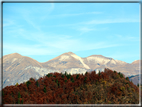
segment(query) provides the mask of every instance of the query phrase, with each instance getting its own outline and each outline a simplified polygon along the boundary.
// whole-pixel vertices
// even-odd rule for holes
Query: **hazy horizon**
[[[3,3],[3,55],[14,53],[18,53],[24,56],[30,57],[40,62],[45,62],[67,52],[72,52],[81,57],[87,57],[91,55],[101,55],[115,59],[127,62],[127,63],[131,63],[136,60],[140,60],[140,3]]]

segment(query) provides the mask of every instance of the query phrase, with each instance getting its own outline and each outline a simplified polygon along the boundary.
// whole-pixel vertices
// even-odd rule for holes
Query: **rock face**
[[[15,85],[17,83],[21,83],[28,80],[28,79],[32,77],[36,79],[45,75],[51,72],[58,72],[60,73],[66,71],[69,73],[73,74],[78,73],[84,74],[87,71],[91,71],[95,70],[98,72],[99,70],[103,71],[105,67],[106,68],[107,68],[121,72],[127,77],[128,76],[135,75],[139,74],[140,67],[139,65],[140,61],[138,60],[130,64],[119,60],[115,60],[112,58],[105,57],[101,55],[92,55],[85,58],[82,58],[71,52],[67,52],[69,53],[63,53],[63,54],[48,61],[44,63],[41,63],[29,57],[23,56],[17,53],[10,54],[3,57],[3,87],[11,85]],[[1,67],[1,63],[0,65]]]

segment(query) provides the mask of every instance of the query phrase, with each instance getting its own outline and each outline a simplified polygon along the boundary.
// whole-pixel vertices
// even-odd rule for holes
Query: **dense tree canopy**
[[[122,73],[108,69],[104,69],[106,70],[97,74],[96,73],[95,71],[90,72],[86,72],[85,75],[79,74],[73,74],[73,75],[65,73],[66,74],[56,73],[50,73],[45,76],[40,78],[37,80],[31,78],[25,83],[17,84],[14,86],[8,86],[3,89],[2,90],[2,98],[3,104],[18,104],[16,103],[23,104],[138,104],[139,102],[139,88],[131,82],[130,82],[128,78],[125,78],[125,77]]]

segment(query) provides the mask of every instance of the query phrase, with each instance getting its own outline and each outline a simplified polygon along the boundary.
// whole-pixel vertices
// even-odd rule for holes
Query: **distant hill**
[[[86,72],[83,76],[83,74],[75,74],[71,75],[66,72],[64,73],[66,74],[60,73],[50,73],[43,77],[41,77],[37,80],[31,78],[26,82],[23,83],[10,86],[6,86],[2,91],[3,104],[139,104],[139,88],[131,82],[130,83],[129,78],[125,78],[124,74],[121,73],[116,71],[113,71],[109,69],[105,69],[104,72],[99,72],[97,75],[95,71],[90,72]]]
[[[64,53],[46,62],[42,63],[39,62],[29,57],[23,56],[17,53],[14,53],[6,55],[3,58],[3,88],[7,86],[14,85],[17,83],[22,83],[26,81],[30,78],[32,77],[37,79],[49,73],[53,73],[55,72],[62,73],[60,72],[64,73],[65,71],[72,74],[78,73],[83,74],[87,71],[100,70],[107,68],[118,71],[122,73],[127,77],[128,76],[135,75],[139,74],[140,67],[139,65],[140,61],[138,60],[130,64],[123,61],[117,60],[112,59],[114,58],[110,58],[100,55],[92,55],[85,58],[80,57],[75,54],[71,52],[67,52],[69,53]],[[1,63],[0,65],[1,67]]]
[[[135,85],[139,84],[139,81],[141,80],[141,85],[142,83],[142,79],[139,78],[141,78],[142,77],[142,73],[141,75],[137,74],[139,75],[131,76],[130,75],[129,80],[133,82]]]

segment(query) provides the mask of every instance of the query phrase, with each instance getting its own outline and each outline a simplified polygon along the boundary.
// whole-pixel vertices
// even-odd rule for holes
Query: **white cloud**
[[[93,31],[97,30],[96,29],[87,27],[81,27],[76,30],[78,30],[82,33],[79,35],[81,35],[88,32]]]
[[[114,37],[118,39],[116,40],[119,40],[123,41],[121,40],[126,41],[140,41],[140,38],[139,37],[135,37],[130,35],[131,36],[125,35],[126,36],[118,34],[117,34],[116,33]]]
[[[25,16],[24,18],[29,24],[30,25],[34,28],[39,31],[41,31],[40,27],[37,25],[36,24],[36,23],[32,21],[29,17]]]
[[[102,14],[102,12],[86,12],[82,13],[78,13],[72,14],[73,13],[65,14],[54,15],[55,18],[55,16],[58,17],[63,17],[76,16],[82,15],[95,14]]]
[[[12,44],[10,43],[6,43],[6,41],[3,45],[4,52],[6,52],[11,53],[16,52],[20,53],[24,55],[49,55],[62,52],[74,51],[72,52],[79,51],[87,50],[98,49],[104,48],[115,47],[120,46],[120,44],[111,44],[104,42],[87,43],[87,44],[82,41],[78,39],[64,38],[62,38],[63,36],[62,37],[58,36],[58,38],[54,39],[49,39],[49,41],[47,36],[47,38],[43,40],[44,39],[39,40],[41,39],[36,39],[37,44],[33,45],[13,43]]]
[[[31,40],[35,42],[41,46],[41,48],[44,47],[50,48],[54,50],[54,49],[58,51],[75,51],[88,50],[95,49],[106,48],[120,46],[120,44],[112,44],[105,42],[97,42],[97,41],[94,43],[84,43],[86,42],[79,40],[81,39],[73,39],[72,36],[68,35],[53,34],[40,32],[36,33],[38,32],[33,33],[29,32],[30,33],[26,32],[22,32],[21,34],[27,39]]]
[[[82,22],[82,24],[103,24],[116,23],[126,23],[130,22],[128,23],[135,22],[139,22],[139,19],[129,18],[118,18],[114,19],[107,19],[97,20],[93,20],[86,22]]]
[[[13,24],[17,25],[21,25],[23,22],[24,19],[28,24],[25,26],[29,27],[27,26],[31,26],[36,30],[41,31],[41,29],[39,23],[44,21],[54,9],[55,5],[54,7],[54,3],[35,3],[35,5],[31,5],[27,3],[28,4],[25,4],[21,7],[17,9],[17,7],[13,7],[12,5],[11,9],[12,7],[11,11],[12,11],[16,14],[18,14],[18,19],[17,16],[13,16],[12,19],[11,19],[4,21],[3,25],[6,27],[11,25]],[[13,22],[13,20],[14,18],[15,22]],[[18,22],[19,20],[20,18],[20,23]],[[30,11],[29,9],[30,7]],[[26,7],[28,8],[25,8]]]
[[[36,27],[37,31],[34,32],[30,30],[26,30],[21,27],[15,30],[12,30],[13,34],[13,36],[16,34],[20,37],[22,41],[18,44],[19,43],[8,43],[4,41],[3,48],[5,52],[11,53],[16,52],[20,53],[24,55],[50,55],[55,53],[64,52],[73,51],[73,52],[77,51],[88,50],[104,48],[106,48],[120,46],[120,44],[112,44],[104,42],[97,42],[97,41],[94,43],[84,43],[86,42],[79,40],[81,39],[75,39],[70,35],[64,35],[52,33],[52,34],[48,32],[44,32],[37,28]],[[86,27],[81,27],[77,29],[84,33],[84,32],[88,32],[96,29],[92,28]],[[27,44],[24,40],[28,40],[31,41],[31,44]],[[32,42],[34,42],[34,46],[33,44]]]
[[[90,50],[97,49],[108,48],[113,47],[122,46],[122,44],[113,44],[106,42],[97,42],[97,41],[94,43],[88,43],[84,45],[81,49],[84,50]]]
[[[4,19],[3,20],[3,27],[13,26],[11,25],[15,24],[15,21],[14,20]]]
[[[80,26],[86,26],[91,25],[102,24],[106,24],[121,23],[134,23],[138,22],[139,24],[140,20],[139,22],[139,18],[131,17],[129,18],[120,18],[106,19],[108,18],[101,19],[89,20],[89,21],[74,23],[68,24],[54,25],[52,26],[51,24],[52,28],[53,26],[58,27],[62,27],[69,26],[67,27],[72,26],[74,27],[77,26],[75,27]]]
[[[54,3],[50,3],[50,7],[49,8],[47,8],[48,6],[46,6],[46,3],[45,6],[42,5],[42,6],[40,7],[40,11],[42,9],[42,11],[44,10],[45,12],[44,12],[44,15],[40,16],[42,21],[45,20],[54,9],[55,7]],[[45,7],[45,8],[44,7]],[[41,11],[40,12],[41,12]]]

